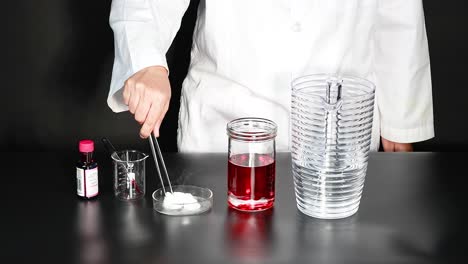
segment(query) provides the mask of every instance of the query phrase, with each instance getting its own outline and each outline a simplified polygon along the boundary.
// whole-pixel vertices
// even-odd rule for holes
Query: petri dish
[[[165,206],[164,201],[165,195],[163,189],[161,188],[153,192],[152,196],[153,200],[153,209],[162,214],[175,216],[194,215],[203,213],[211,209],[213,202],[213,194],[211,190],[207,188],[200,187],[189,185],[172,185],[173,192],[190,193],[196,201],[189,203],[171,203],[170,206]],[[165,187],[166,191],[170,191],[168,187]]]

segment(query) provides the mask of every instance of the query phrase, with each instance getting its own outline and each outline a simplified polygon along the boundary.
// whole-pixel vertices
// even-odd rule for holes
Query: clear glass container
[[[277,131],[277,127],[275,123],[267,119],[250,117],[237,119],[228,123],[227,130],[229,138],[228,145],[228,202],[229,206],[235,209],[245,211],[257,211],[269,209],[273,206],[275,197],[275,139]]]
[[[126,150],[114,152],[111,156],[113,160],[114,170],[114,193],[117,198],[121,200],[135,200],[144,197],[145,193],[145,162],[148,155],[144,153],[134,150]]]
[[[293,81],[292,86],[292,109],[291,113],[292,137],[291,141],[292,165],[297,205],[298,209],[306,215],[326,219],[344,218],[357,212],[364,184],[370,146],[373,117],[375,85],[368,81],[354,77],[341,77],[323,74],[303,76]]]

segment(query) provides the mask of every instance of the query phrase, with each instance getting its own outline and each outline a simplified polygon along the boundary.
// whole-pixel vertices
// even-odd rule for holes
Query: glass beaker
[[[121,200],[135,200],[141,198],[145,195],[145,161],[148,156],[147,154],[134,150],[126,150],[114,152],[111,156],[113,160],[114,168],[114,193],[117,198]]]
[[[292,109],[291,113],[292,137],[292,166],[295,188],[297,206],[300,211],[309,216],[326,219],[344,218],[357,212],[364,184],[371,138],[373,115],[375,86],[370,81],[353,77],[340,77],[322,74],[305,76],[294,80],[292,84]]]
[[[228,205],[233,208],[244,211],[256,211],[269,209],[273,206],[275,195],[275,139],[277,131],[277,127],[275,123],[267,119],[259,118],[242,118],[231,121],[227,125],[227,130],[229,138],[228,145]]]

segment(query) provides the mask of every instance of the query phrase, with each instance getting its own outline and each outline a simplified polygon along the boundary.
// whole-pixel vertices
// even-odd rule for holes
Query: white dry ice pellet
[[[201,207],[194,196],[189,193],[177,192],[169,193],[171,192],[166,192],[165,197],[163,203],[164,208],[170,210],[184,210],[191,211],[199,209]]]

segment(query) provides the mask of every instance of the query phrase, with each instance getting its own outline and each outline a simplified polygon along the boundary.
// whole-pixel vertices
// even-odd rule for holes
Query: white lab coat
[[[318,73],[331,73],[352,75],[372,80],[376,85],[376,102],[371,149],[376,150],[379,145],[379,135],[389,140],[399,142],[413,142],[425,140],[434,136],[430,66],[422,0],[201,0],[199,8],[189,71],[183,84],[180,105],[178,137],[179,150],[185,152],[227,152],[226,123],[232,119],[250,116],[269,118],[278,124],[277,151],[288,151],[290,144],[290,124],[291,80],[302,75]],[[182,17],[190,0],[113,0],[110,21],[115,36],[115,58],[109,95],[108,104],[113,111],[118,112],[129,109],[122,102],[122,88],[125,80],[137,71],[152,65],[167,66],[165,55],[179,28]]]

